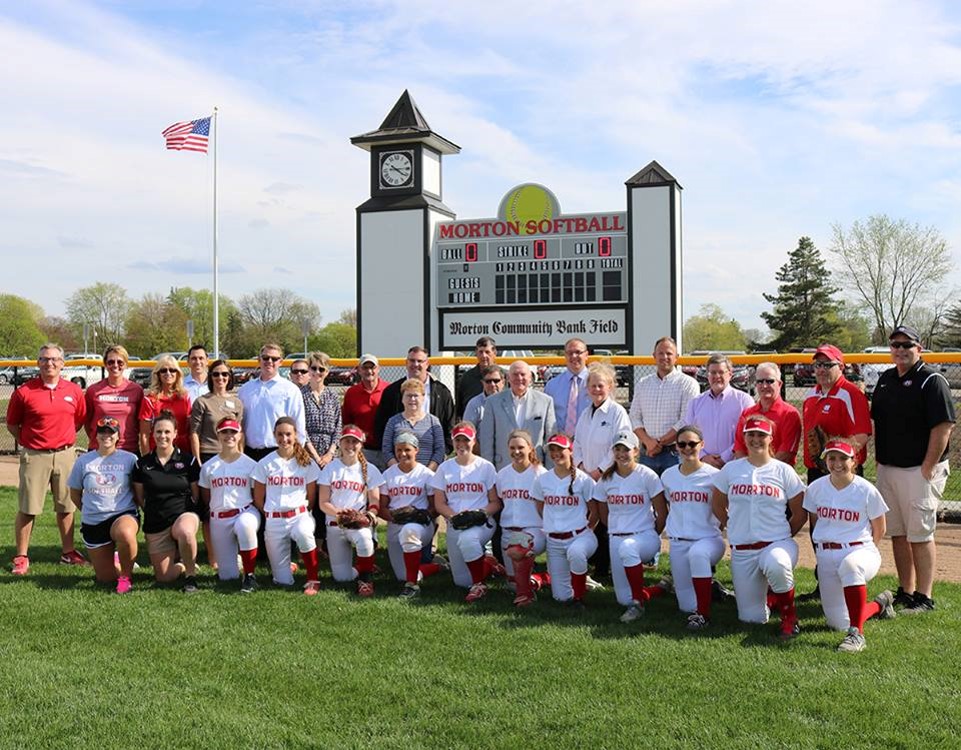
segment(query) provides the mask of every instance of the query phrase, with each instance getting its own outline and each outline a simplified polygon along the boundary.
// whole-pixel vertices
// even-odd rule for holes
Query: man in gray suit
[[[511,463],[508,448],[508,436],[512,430],[520,428],[530,432],[540,461],[546,465],[544,445],[556,429],[554,403],[552,398],[532,388],[533,376],[530,366],[525,361],[514,361],[508,370],[509,389],[490,396],[486,402],[483,416],[479,429],[480,455],[493,463],[498,470]]]

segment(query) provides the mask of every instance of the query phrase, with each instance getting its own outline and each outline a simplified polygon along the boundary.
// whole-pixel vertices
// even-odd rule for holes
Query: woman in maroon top
[[[124,375],[129,359],[127,350],[122,345],[112,345],[105,350],[103,357],[103,362],[106,373],[106,378],[89,386],[85,393],[87,413],[85,426],[89,441],[89,450],[98,450],[96,430],[97,423],[101,418],[108,417],[116,419],[120,425],[120,433],[116,448],[137,454],[139,449],[139,412],[144,393],[140,385],[127,379]]]

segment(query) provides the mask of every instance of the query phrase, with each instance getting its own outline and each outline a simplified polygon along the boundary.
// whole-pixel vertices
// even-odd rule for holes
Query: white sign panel
[[[531,310],[512,310],[501,312],[471,312],[441,311],[440,348],[444,350],[472,349],[480,336],[492,336],[496,341],[499,349],[522,348],[561,348],[568,339],[575,337],[582,339],[589,345],[613,348],[626,346],[626,318],[624,309],[574,308],[537,311]]]

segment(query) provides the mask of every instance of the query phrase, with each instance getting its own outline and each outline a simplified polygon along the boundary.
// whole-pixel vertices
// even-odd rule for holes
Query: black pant
[[[594,532],[598,541],[598,546],[596,551],[589,561],[594,567],[594,575],[606,577],[610,574],[610,568],[611,564],[609,539],[607,526],[599,521],[595,527]]]

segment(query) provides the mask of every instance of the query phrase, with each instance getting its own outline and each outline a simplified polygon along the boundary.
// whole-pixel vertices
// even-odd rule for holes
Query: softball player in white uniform
[[[503,505],[501,517],[503,559],[508,577],[514,579],[516,596],[513,602],[515,606],[527,606],[536,600],[536,591],[549,582],[549,575],[532,572],[536,556],[544,552],[546,548],[546,536],[543,529],[543,521],[531,492],[536,478],[547,472],[538,461],[530,434],[523,430],[513,430],[508,437],[508,449],[512,462],[498,472],[496,481],[497,493]]]
[[[347,425],[342,428],[339,444],[341,456],[333,460],[323,469],[319,481],[318,502],[320,510],[326,515],[327,531],[327,550],[334,580],[341,582],[357,580],[357,595],[368,597],[374,594],[373,577],[375,547],[373,539],[374,526],[352,529],[338,526],[338,511],[353,510],[376,515],[380,502],[380,489],[385,480],[376,467],[368,463],[363,452],[365,433],[354,425]],[[352,566],[352,547],[357,555]]]
[[[297,440],[297,425],[293,419],[285,416],[276,421],[274,435],[278,448],[258,462],[253,472],[254,487],[253,496],[254,504],[265,516],[264,538],[274,583],[287,586],[294,584],[290,556],[291,540],[296,543],[306,569],[305,595],[315,595],[319,592],[318,557],[314,535],[315,523],[310,512],[316,500],[319,470],[307,451]]]
[[[547,442],[550,458],[555,466],[535,479],[532,492],[542,516],[547,540],[548,568],[553,599],[569,603],[582,608],[586,587],[588,560],[596,551],[598,543],[592,528],[597,521],[597,510],[591,499],[595,483],[588,475],[574,467],[572,460],[572,441],[565,434],[554,434]]]
[[[803,504],[809,515],[817,559],[822,606],[828,623],[833,628],[846,631],[846,636],[838,647],[838,651],[855,652],[863,650],[866,644],[863,632],[864,622],[875,615],[885,619],[894,615],[893,594],[886,590],[871,602],[867,602],[867,582],[876,576],[880,568],[881,558],[877,545],[885,534],[887,507],[880,493],[870,482],[855,474],[856,452],[854,446],[845,440],[830,440],[825,446],[823,454],[830,474],[815,481],[808,487]]]
[[[613,437],[612,454],[615,462],[602,472],[593,492],[593,500],[597,502],[600,519],[608,528],[611,569],[617,602],[627,608],[620,619],[625,623],[637,620],[643,613],[645,603],[669,590],[667,585],[644,586],[644,562],[653,560],[660,549],[660,533],[663,529],[668,513],[661,482],[656,473],[636,461],[639,440],[632,431],[626,430]]]
[[[240,449],[241,425],[230,417],[218,421],[216,428],[222,450],[202,466],[198,483],[203,504],[210,509],[210,533],[214,548],[221,551],[219,557],[218,576],[220,580],[235,580],[241,576],[237,565],[238,551],[242,561],[244,575],[241,588],[242,593],[252,593],[257,587],[254,571],[258,547],[257,534],[261,517],[253,505],[253,474],[257,464],[253,459],[243,454]]]
[[[472,602],[483,598],[488,591],[485,582],[497,560],[485,558],[485,546],[492,538],[496,523],[492,517],[502,507],[496,493],[496,471],[493,464],[472,452],[477,432],[469,422],[460,422],[451,431],[456,456],[445,461],[439,466],[431,484],[435,491],[434,499],[437,513],[449,521],[455,514],[468,510],[483,510],[489,517],[485,524],[461,530],[454,529],[448,522],[446,536],[450,567],[455,585],[470,588],[464,601]]]
[[[678,433],[676,443],[680,464],[666,470],[660,477],[670,509],[665,530],[670,542],[670,560],[674,589],[680,610],[689,614],[687,626],[688,630],[700,630],[709,626],[711,612],[713,568],[723,556],[725,547],[718,520],[712,511],[713,478],[720,470],[700,461],[699,455],[704,436],[696,426],[683,426]]]
[[[771,447],[774,424],[765,417],[758,415],[747,418],[743,430],[749,456],[727,463],[714,477],[713,508],[722,528],[726,526],[731,549],[731,566],[739,619],[744,622],[765,623],[769,617],[767,592],[769,586],[781,619],[780,638],[792,639],[798,631],[794,597],[794,580],[793,569],[797,562],[798,548],[793,536],[802,528],[807,517],[801,508],[805,486],[793,467],[773,458]]]
[[[434,522],[423,524],[414,522],[402,524],[395,522],[392,512],[407,507],[426,511],[430,510],[433,491],[429,484],[435,473],[424,465],[417,462],[418,440],[414,433],[404,432],[394,437],[394,456],[397,462],[383,473],[384,484],[380,493],[380,516],[388,522],[387,538],[388,556],[397,579],[406,583],[400,595],[404,599],[416,598],[420,593],[419,580],[440,571],[441,567],[438,563],[421,563],[422,550],[431,545],[435,530]]]

